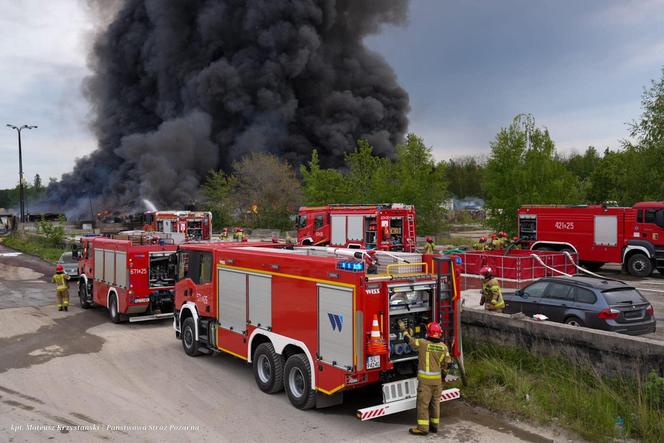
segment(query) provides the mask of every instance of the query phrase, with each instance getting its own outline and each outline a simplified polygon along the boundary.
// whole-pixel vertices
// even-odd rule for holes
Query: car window
[[[314,219],[314,229],[319,229],[323,227],[324,223],[324,216],[322,215],[316,215]]]
[[[201,253],[200,266],[199,278],[197,283],[200,284],[210,283],[212,280],[212,253]]]
[[[579,303],[594,304],[596,301],[596,295],[590,290],[576,287],[574,291],[574,295],[575,301]]]
[[[626,304],[634,304],[648,302],[636,289],[632,288],[621,288],[611,290],[603,291],[606,300],[609,305]]]
[[[548,286],[550,282],[537,282],[529,286],[524,289],[524,293],[528,295],[528,297],[537,298],[541,297]]]
[[[551,299],[564,300],[573,301],[574,297],[572,292],[574,287],[569,285],[557,283],[551,283],[548,287],[545,293],[544,297]]]

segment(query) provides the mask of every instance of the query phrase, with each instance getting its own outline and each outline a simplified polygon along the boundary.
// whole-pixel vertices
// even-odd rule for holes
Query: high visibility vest
[[[438,383],[442,380],[442,376],[441,372],[444,365],[451,363],[451,358],[447,346],[441,342],[434,342],[424,339],[415,339],[408,337],[410,343],[414,349],[418,350],[418,377],[419,381],[425,384],[434,384]]]
[[[505,304],[499,284],[496,278],[492,278],[483,282],[483,289],[482,291],[485,298],[485,304],[489,304],[494,309],[504,309]],[[496,303],[492,303],[493,300]]]

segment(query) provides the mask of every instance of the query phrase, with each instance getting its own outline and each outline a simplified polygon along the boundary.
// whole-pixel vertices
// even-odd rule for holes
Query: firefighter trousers
[[[437,427],[439,425],[440,409],[440,400],[442,389],[442,382],[434,384],[424,384],[420,381],[418,384],[417,393],[417,424],[419,429],[428,433],[430,425]]]
[[[56,291],[56,300],[57,306],[58,308],[65,307],[69,305],[69,290],[67,289],[60,289]]]

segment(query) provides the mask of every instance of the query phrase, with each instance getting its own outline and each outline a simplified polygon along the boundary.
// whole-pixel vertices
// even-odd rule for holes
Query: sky
[[[660,78],[664,61],[664,0],[585,0],[530,1],[524,0],[411,0],[410,18],[405,26],[383,28],[383,33],[367,38],[366,44],[389,60],[401,84],[411,96],[410,131],[421,136],[439,161],[466,155],[488,155],[494,135],[520,113],[533,113],[538,126],[548,127],[560,153],[581,152],[588,146],[617,148],[628,135],[627,124],[640,116],[640,95],[651,80]],[[88,126],[91,110],[81,91],[81,83],[88,74],[86,59],[95,24],[84,0],[60,0],[54,3],[41,0],[0,0],[0,133],[0,189],[14,186],[18,181],[18,155],[16,132],[5,127],[5,123],[39,125],[37,129],[22,132],[24,174],[30,182],[38,172],[44,181],[72,170],[74,160],[94,150],[97,141]]]

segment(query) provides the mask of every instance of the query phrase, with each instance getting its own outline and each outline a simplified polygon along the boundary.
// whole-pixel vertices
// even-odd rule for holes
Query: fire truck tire
[[[636,253],[631,256],[628,260],[627,265],[627,269],[629,273],[634,276],[641,277],[647,277],[652,273],[653,267],[652,261],[644,254]]]
[[[78,289],[80,305],[82,309],[87,309],[91,307],[91,304],[88,302],[87,285],[83,282],[79,284],[79,289]]]
[[[189,317],[184,320],[182,326],[181,335],[183,348],[186,354],[193,357],[200,356],[202,353],[199,348],[199,344],[195,337],[195,322],[193,317]]]
[[[311,388],[311,368],[309,362],[304,354],[294,354],[287,359],[284,370],[284,387],[291,404],[297,408],[303,410],[310,409],[315,406],[316,396],[315,390]]]
[[[284,372],[284,360],[282,356],[276,353],[271,343],[262,343],[256,349],[252,358],[253,364],[253,370],[256,382],[259,388],[264,392],[270,394],[280,392],[284,387],[284,382],[283,378]]]
[[[117,296],[114,294],[112,294],[109,299],[109,304],[108,308],[111,321],[116,324],[123,322],[123,316],[119,313],[118,308]]]

